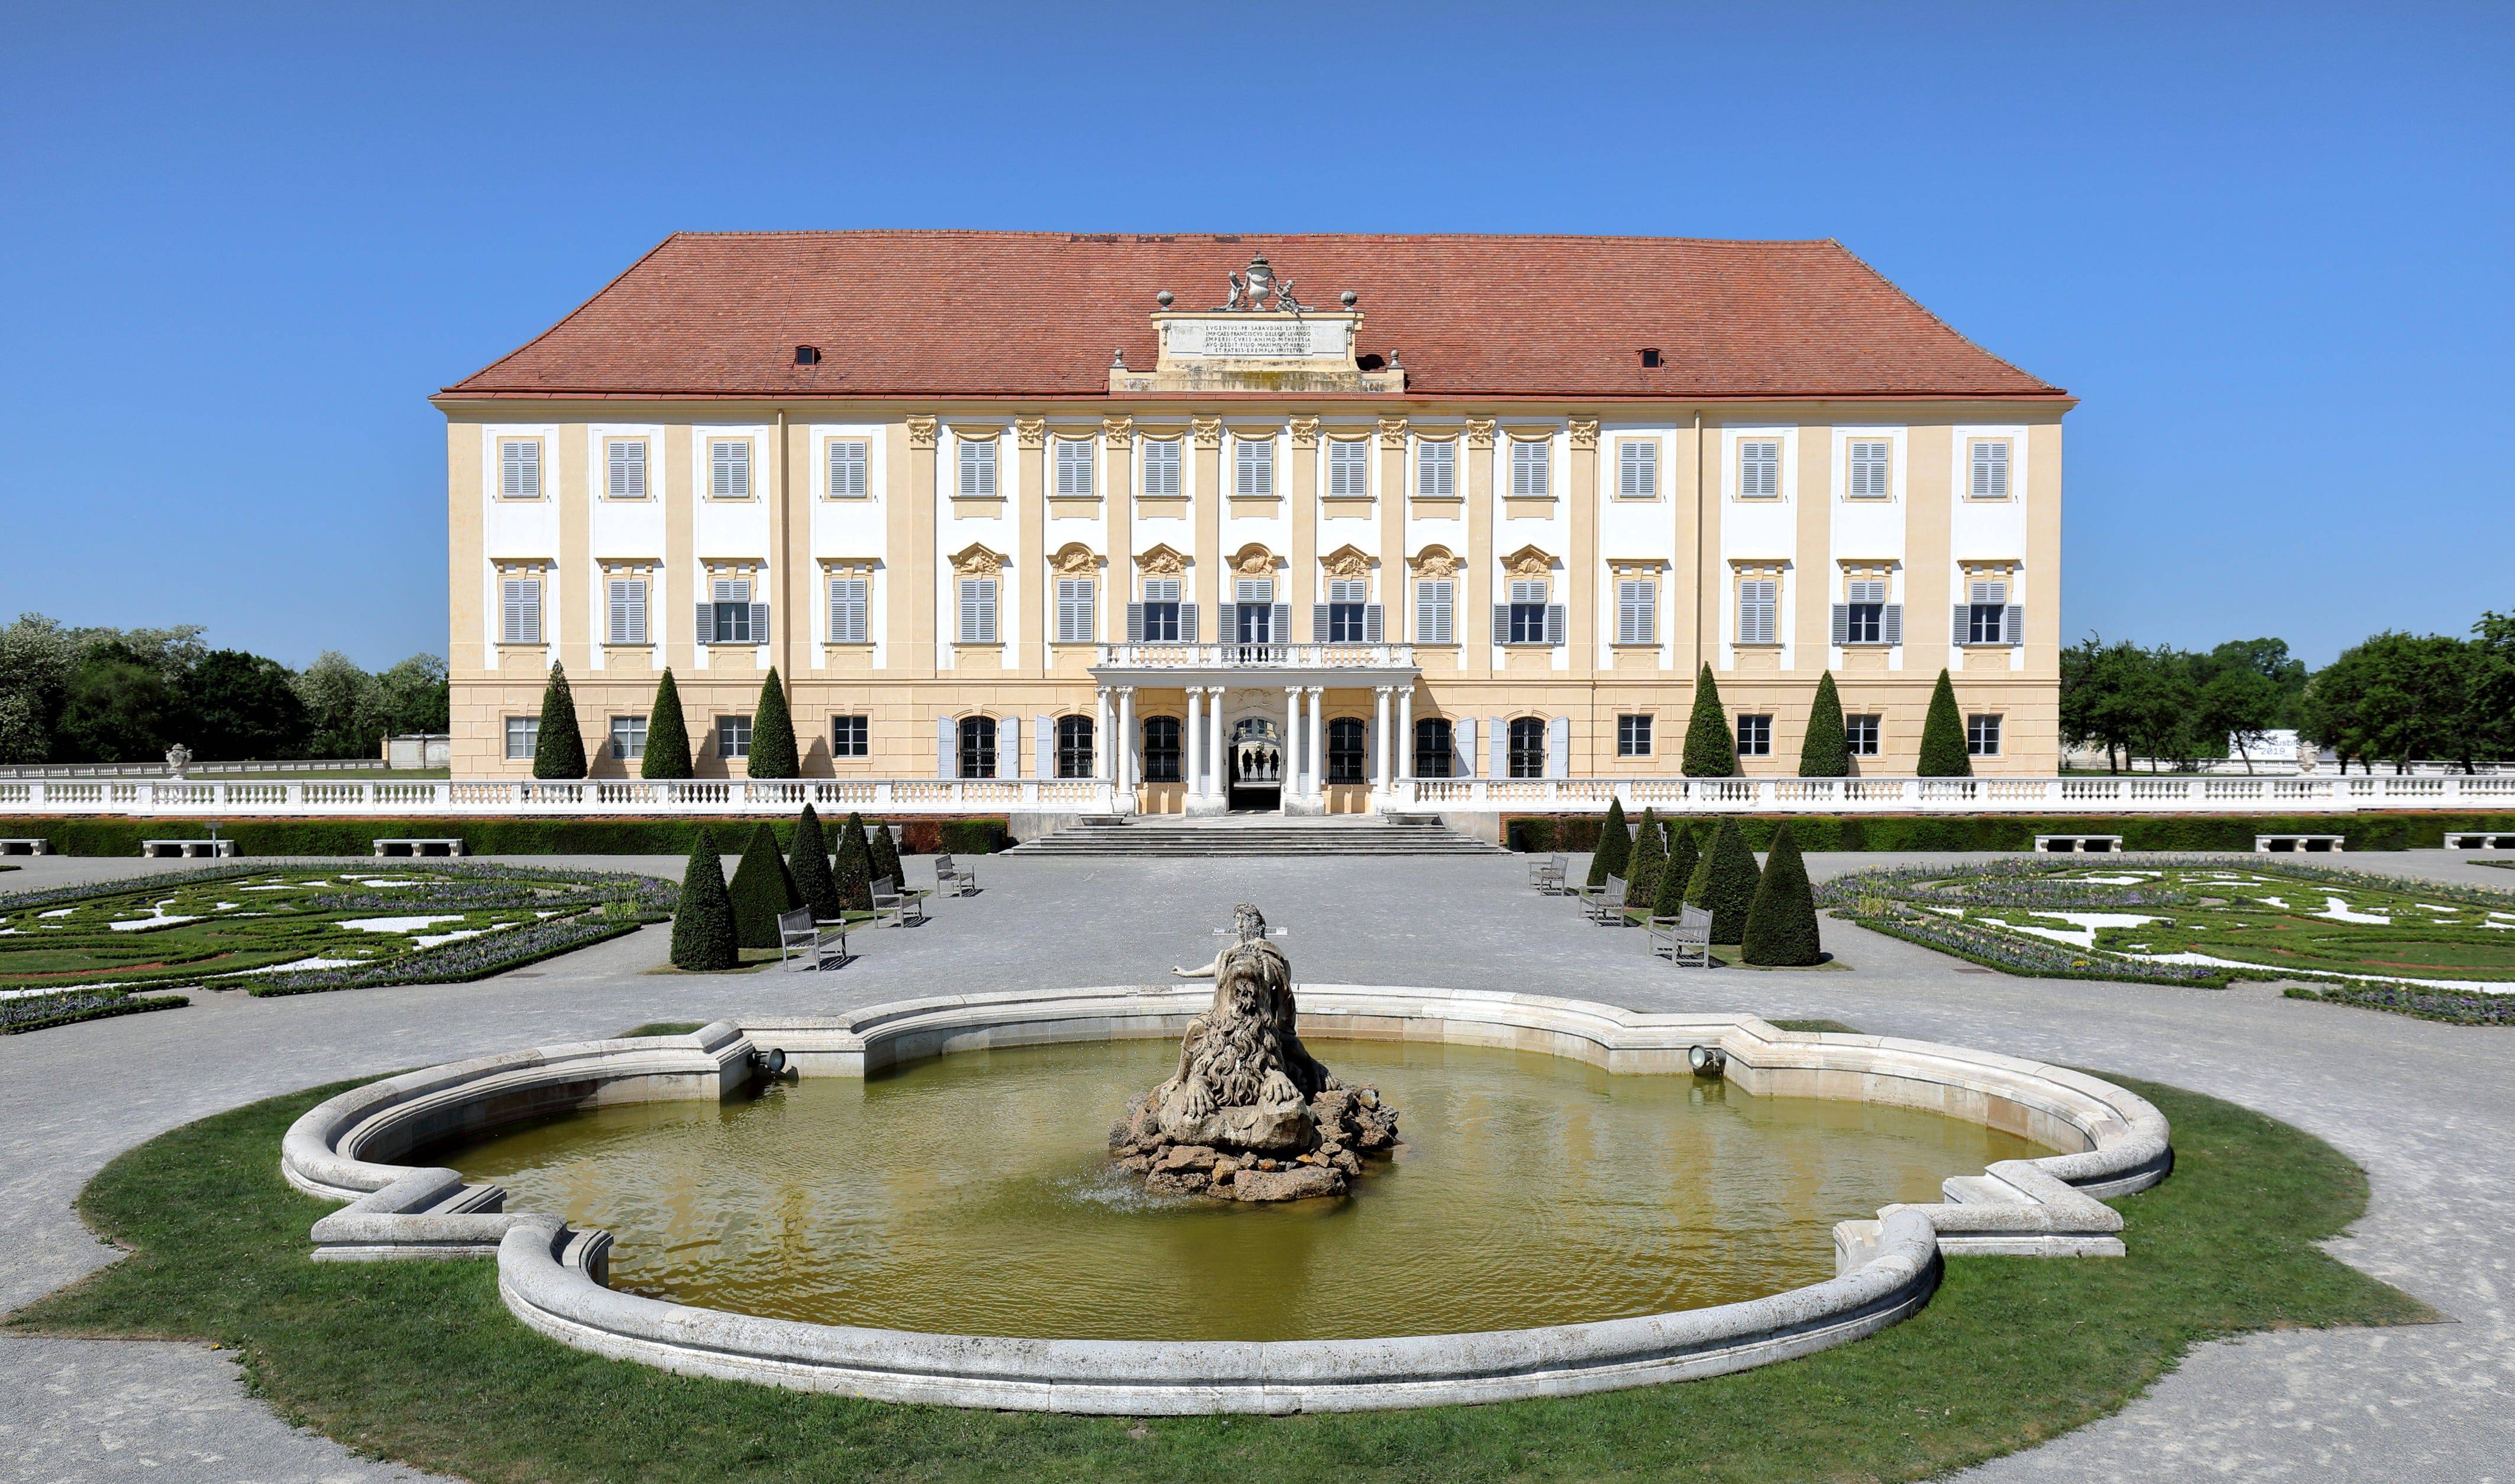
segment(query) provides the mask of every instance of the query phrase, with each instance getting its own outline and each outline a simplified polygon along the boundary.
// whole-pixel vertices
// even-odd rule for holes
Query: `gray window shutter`
[[[956,747],[956,722],[951,717],[937,717],[937,778],[949,778],[955,776],[957,771]]]
[[[1961,646],[1967,641],[1968,635],[1969,607],[1964,604],[1956,604],[1953,611],[1952,644]]]
[[[1889,645],[1900,645],[1903,641],[1902,628],[1903,606],[1898,603],[1884,605],[1881,617],[1880,637],[1883,643]]]
[[[1033,721],[1034,732],[1034,777],[1049,778],[1054,776],[1054,731],[1052,720],[1046,716],[1035,716]]]
[[[1365,605],[1364,614],[1364,642],[1377,644],[1383,641],[1383,606],[1377,603]]]
[[[1848,643],[1849,629],[1848,624],[1848,604],[1836,603],[1832,606],[1832,643],[1838,646]]]
[[[752,641],[756,643],[769,643],[769,605],[763,602],[755,602],[750,605],[750,621]]]
[[[2022,646],[2023,607],[2017,603],[2006,606],[2003,627],[2003,639],[2009,646]]]
[[[1018,777],[1020,757],[1018,718],[1007,717],[998,721],[998,777]]]
[[[1144,604],[1140,602],[1131,602],[1127,605],[1126,622],[1126,638],[1129,642],[1142,642],[1144,639]]]
[[[709,644],[713,638],[713,604],[703,601],[696,604],[696,642],[702,646]]]
[[[1568,776],[1568,718],[1556,717],[1547,720],[1546,742],[1546,774],[1548,778],[1563,778]]]
[[[1328,642],[1332,638],[1330,609],[1330,605],[1326,603],[1314,603],[1313,610],[1312,642]]]
[[[1476,721],[1471,718],[1459,718],[1453,722],[1454,756],[1453,767],[1456,775],[1463,778],[1474,776]]]
[[[1289,603],[1274,603],[1272,607],[1270,635],[1272,640],[1279,643],[1289,641],[1291,607]]]
[[[1546,611],[1546,642],[1550,646],[1560,646],[1566,642],[1566,606],[1561,604],[1549,604]]]
[[[1493,625],[1491,641],[1497,645],[1509,642],[1509,606],[1505,603],[1493,604]]]
[[[1507,729],[1504,718],[1487,718],[1486,721],[1488,744],[1488,768],[1486,776],[1494,779],[1507,776]]]
[[[1182,602],[1179,606],[1179,634],[1181,642],[1194,643],[1199,641],[1199,605],[1192,602]]]

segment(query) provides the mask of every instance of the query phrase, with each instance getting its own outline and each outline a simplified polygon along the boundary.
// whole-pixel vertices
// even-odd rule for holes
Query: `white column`
[[[1371,780],[1375,789],[1386,789],[1391,779],[1389,765],[1391,704],[1391,686],[1375,687],[1375,740]]]
[[[1134,691],[1133,686],[1117,687],[1118,705],[1118,750],[1115,756],[1116,771],[1116,787],[1120,802],[1120,812],[1133,813],[1134,805],[1134,791],[1139,769],[1135,756],[1136,730],[1134,720]]]
[[[1224,685],[1215,685],[1208,688],[1209,713],[1207,742],[1210,770],[1211,797],[1218,801],[1227,801],[1228,791],[1223,725]]]
[[[1323,802],[1325,789],[1323,736],[1323,687],[1307,687],[1307,733],[1305,753],[1310,770],[1307,782],[1308,797]]]
[[[1409,685],[1398,688],[1398,721],[1393,744],[1396,750],[1396,776],[1401,779],[1411,779],[1414,775],[1412,708],[1413,686]]]
[[[1108,686],[1095,687],[1094,778],[1103,781],[1114,780],[1114,739],[1112,735],[1110,694]]]
[[[1283,765],[1279,791],[1279,806],[1289,813],[1289,803],[1299,796],[1303,763],[1301,715],[1302,691],[1300,686],[1287,686],[1286,691],[1287,709],[1282,751]]]
[[[1185,705],[1183,742],[1182,780],[1186,796],[1192,801],[1203,797],[1203,790],[1201,738],[1203,733],[1201,710],[1203,687],[1189,686],[1184,689]]]

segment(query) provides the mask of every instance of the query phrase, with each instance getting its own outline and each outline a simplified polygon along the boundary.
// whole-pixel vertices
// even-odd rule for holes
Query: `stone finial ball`
[[[1173,305],[1175,297],[1171,290],[1163,290],[1158,293],[1157,302],[1163,309],[1167,309]]]
[[[1341,303],[1348,310],[1355,306],[1358,301],[1358,294],[1350,289],[1341,293],[1340,297]]]

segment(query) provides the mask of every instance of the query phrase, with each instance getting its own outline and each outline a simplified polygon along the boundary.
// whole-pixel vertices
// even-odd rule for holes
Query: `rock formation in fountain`
[[[1262,915],[1245,903],[1236,910],[1232,943],[1202,969],[1175,970],[1184,977],[1215,977],[1214,1003],[1187,1028],[1175,1075],[1134,1101],[1111,1133],[1111,1147],[1122,1167],[1138,1174],[1156,1190],[1253,1201],[1342,1195],[1364,1171],[1361,1155],[1383,1153],[1395,1144],[1397,1116],[1371,1088],[1347,1089],[1305,1050],[1296,1031],[1296,1007],[1288,960],[1267,938]]]

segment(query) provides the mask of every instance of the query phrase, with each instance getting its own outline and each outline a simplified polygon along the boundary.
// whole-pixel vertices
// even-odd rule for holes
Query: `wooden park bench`
[[[1664,954],[1674,966],[1708,968],[1711,964],[1710,945],[1712,915],[1706,907],[1688,904],[1675,917],[1652,916],[1646,922],[1647,943],[1653,954]]]
[[[1559,894],[1565,890],[1564,877],[1568,867],[1568,856],[1562,852],[1537,857],[1528,863],[1529,886],[1544,894]]]
[[[875,878],[869,889],[877,926],[906,926],[913,922],[922,923],[926,918],[920,895],[900,886],[892,877]]]
[[[1628,921],[1626,914],[1627,884],[1622,877],[1610,875],[1599,886],[1583,886],[1579,894],[1585,913],[1594,922],[1607,926],[1625,926]]]
[[[832,963],[831,950],[836,949],[836,962],[843,966],[847,960],[846,926],[844,920],[816,920],[807,906],[780,914],[777,919],[780,940],[781,963],[790,972],[800,959],[807,968],[818,970]]]
[[[978,890],[978,885],[973,868],[957,866],[951,854],[938,854],[935,858],[936,889],[938,894],[948,891],[953,894],[965,896]]]

